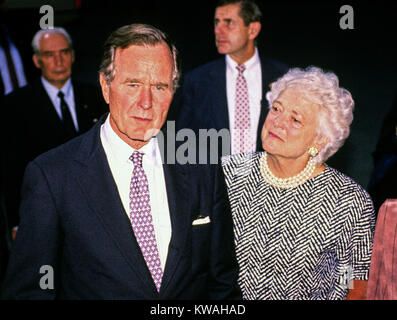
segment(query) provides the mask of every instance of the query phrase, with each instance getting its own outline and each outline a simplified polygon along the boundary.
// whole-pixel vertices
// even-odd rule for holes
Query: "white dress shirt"
[[[257,48],[255,48],[255,55],[243,64],[247,67],[246,68],[243,74],[247,82],[250,110],[250,119],[253,144],[253,152],[256,148],[257,132],[261,108],[262,92],[262,74],[260,61]],[[227,96],[229,119],[229,125],[231,137],[233,137],[234,132],[235,108],[236,81],[238,74],[236,67],[238,64],[228,55],[226,55],[226,74]],[[231,153],[234,154],[234,149],[232,143]]]
[[[142,166],[146,174],[148,180],[149,188],[151,211],[156,240],[158,247],[162,269],[164,270],[166,260],[168,252],[168,248],[171,237],[171,223],[164,175],[161,156],[157,138],[152,138],[148,144],[138,150],[144,154],[142,161]],[[130,186],[134,165],[129,158],[135,150],[122,140],[114,131],[110,124],[109,115],[101,128],[100,136],[103,147],[126,214],[130,219],[130,196]]]
[[[75,104],[74,93],[71,78],[69,78],[63,87],[59,89],[51,84],[43,77],[41,77],[42,83],[49,97],[52,102],[59,117],[62,119],[61,102],[60,98],[58,96],[58,92],[61,91],[63,92],[65,101],[67,104],[70,111],[73,122],[77,132],[79,129],[77,119]]]

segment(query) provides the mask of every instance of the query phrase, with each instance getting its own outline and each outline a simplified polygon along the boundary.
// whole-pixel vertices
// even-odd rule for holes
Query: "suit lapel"
[[[187,235],[190,230],[191,218],[190,200],[187,195],[186,190],[189,190],[188,174],[185,166],[178,164],[167,164],[165,160],[163,160],[168,158],[162,153],[164,175],[165,179],[170,216],[171,220],[172,233],[171,240],[169,245],[167,258],[163,275],[162,283],[160,292],[165,296],[167,291],[173,289],[169,285],[171,282],[177,268],[180,264],[181,255],[184,251],[184,247],[187,243]]]
[[[84,132],[88,130],[92,125],[88,116],[87,113],[88,106],[85,100],[84,92],[84,88],[81,84],[77,83],[74,81],[72,81],[74,96],[76,115],[79,128],[79,132]]]
[[[261,107],[258,125],[257,134],[257,145],[256,150],[261,151],[263,150],[261,139],[261,134],[263,125],[267,116],[269,108],[268,103],[266,98],[266,94],[270,89],[270,85],[276,80],[279,75],[272,65],[267,59],[262,56],[260,58],[261,67],[262,81],[262,92]]]
[[[75,137],[76,135],[72,135],[67,131],[52,102],[40,79],[33,83],[33,89],[37,97],[37,102],[35,104],[39,106],[41,114],[39,115],[40,119],[46,119],[45,123],[51,127],[45,130],[59,136],[57,140],[62,142],[62,143]]]
[[[215,118],[211,121],[215,122],[213,127],[219,129],[223,128],[230,129],[229,120],[229,116],[227,99],[226,76],[226,63],[225,58],[223,58],[216,61],[215,68],[211,69],[210,74],[210,84],[209,89],[212,93],[212,108],[214,108],[213,112],[207,114]]]
[[[77,160],[83,167],[85,174],[79,177],[81,187],[94,211],[110,238],[114,241],[132,269],[143,283],[143,288],[152,296],[157,294],[155,286],[131,227],[130,222],[123,207],[100,140],[100,127],[104,120],[105,116],[90,130],[82,144]],[[185,166],[177,164],[168,164],[164,161],[163,167],[171,222],[172,232],[161,288],[161,293],[166,295],[165,291],[172,290],[170,284],[177,269],[180,264],[181,255],[187,242],[187,237],[192,222],[191,217],[190,200],[185,192],[189,187],[188,174]],[[163,153],[163,159],[167,159]]]
[[[37,101],[36,105],[38,105],[41,110],[41,115],[44,119],[48,119],[47,123],[52,126],[54,130],[49,128],[47,132],[59,132],[63,125],[61,120],[57,112],[40,79],[36,80],[38,81],[33,82],[32,87],[33,85],[33,92],[35,92],[37,96]]]
[[[152,295],[157,293],[154,283],[135,237],[129,220],[122,205],[120,197],[103,149],[100,139],[100,127],[103,121],[98,121],[98,124],[89,132],[82,144],[80,154],[77,160],[80,164],[84,166],[84,174],[80,176],[80,183],[84,193],[86,194],[89,202],[108,235],[115,243],[131,268],[135,272],[138,279],[143,282],[143,289],[147,290],[147,294]]]
[[[257,131],[256,148],[257,151],[263,151],[261,136],[262,128],[268,113],[268,103],[266,99],[266,91],[267,93],[269,87],[266,85],[266,81],[263,68],[262,69],[262,94],[260,112]]]

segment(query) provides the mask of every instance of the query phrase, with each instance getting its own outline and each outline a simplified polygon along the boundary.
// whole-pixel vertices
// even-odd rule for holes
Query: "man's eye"
[[[275,106],[272,106],[272,110],[276,112],[279,111],[279,108]]]

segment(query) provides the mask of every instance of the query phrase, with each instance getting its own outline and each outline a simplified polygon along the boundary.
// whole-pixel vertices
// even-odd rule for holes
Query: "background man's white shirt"
[[[244,63],[246,69],[243,74],[247,82],[249,99],[250,111],[251,130],[253,142],[253,151],[256,151],[257,130],[261,108],[262,92],[262,73],[260,61],[257,48],[256,47],[254,56]],[[229,55],[226,55],[226,76],[227,96],[229,119],[229,125],[231,137],[233,137],[234,132],[235,106],[236,81],[238,74],[238,72],[236,68],[237,64]],[[234,155],[233,144],[231,148],[231,153]]]
[[[77,131],[79,130],[78,125],[75,105],[74,94],[71,78],[68,79],[64,86],[60,90],[51,84],[43,77],[41,77],[42,83],[49,97],[52,102],[59,117],[62,119],[61,102],[60,98],[58,96],[58,92],[61,91],[63,92],[65,101],[67,104],[70,111],[73,122],[75,127]]]

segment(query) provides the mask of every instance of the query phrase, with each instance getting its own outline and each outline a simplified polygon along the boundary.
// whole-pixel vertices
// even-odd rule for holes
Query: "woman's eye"
[[[293,125],[298,126],[299,126],[299,127],[303,125],[301,120],[300,118],[292,117],[292,121]]]

